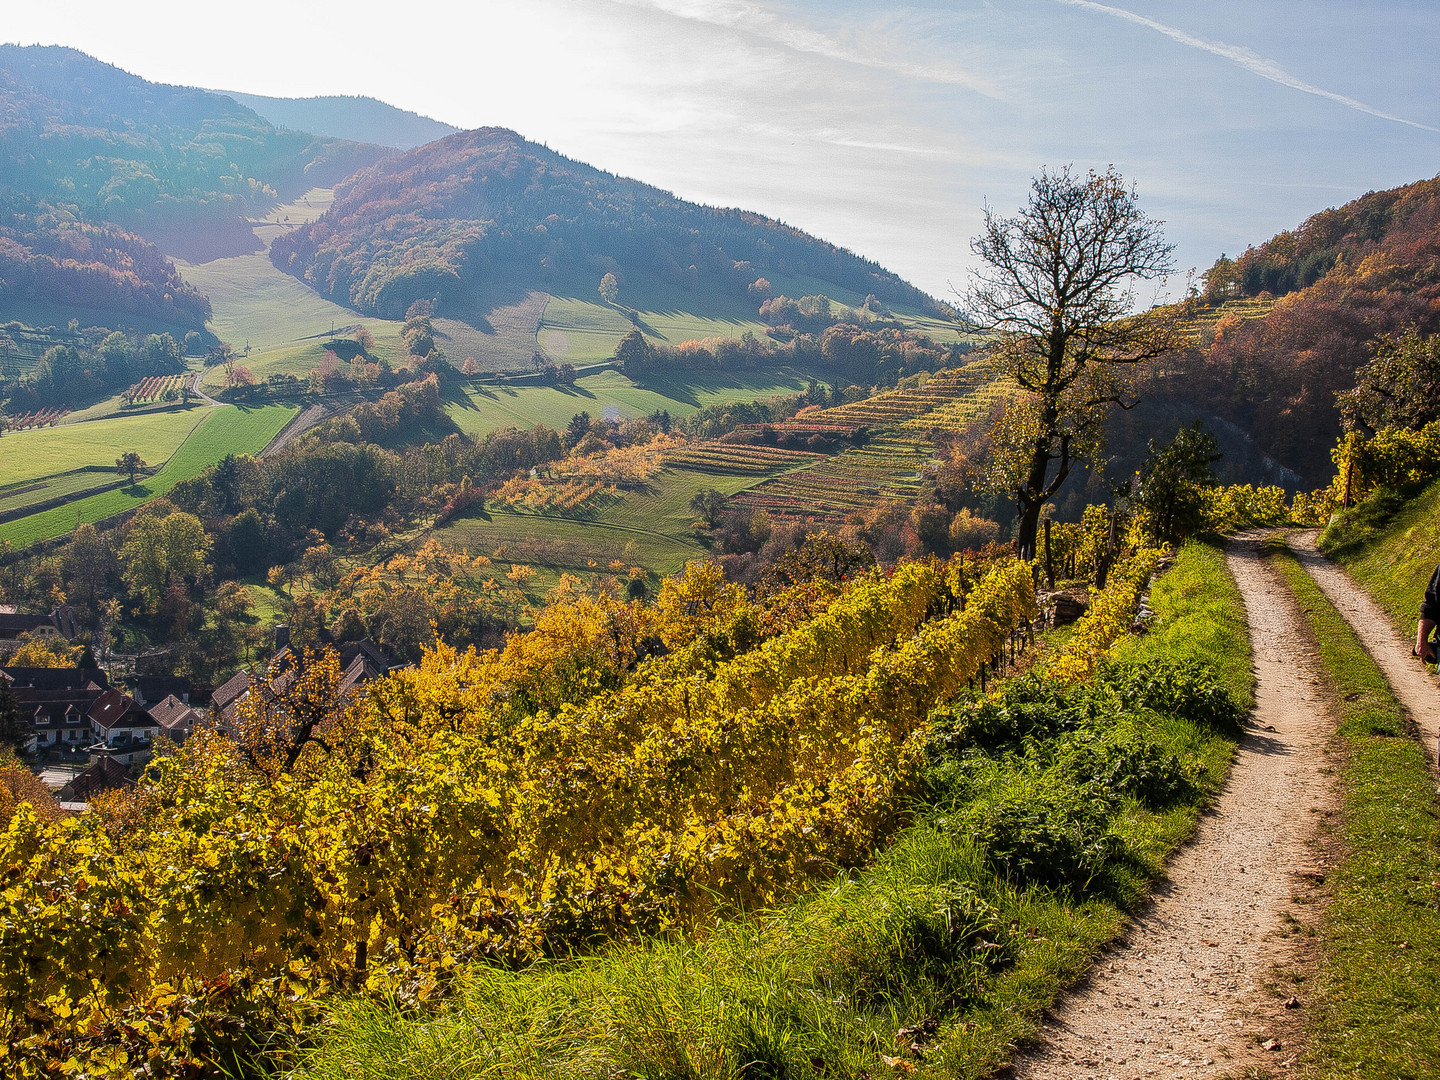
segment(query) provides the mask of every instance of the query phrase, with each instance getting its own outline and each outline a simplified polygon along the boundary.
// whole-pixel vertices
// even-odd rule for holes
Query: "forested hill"
[[[1234,259],[1222,259],[1206,274],[1206,299],[1216,304],[1231,300],[1218,319],[1204,324],[1194,353],[1166,380],[1160,396],[1183,399],[1248,431],[1257,450],[1299,474],[1313,487],[1331,473],[1329,450],[1341,430],[1335,395],[1356,385],[1356,371],[1370,359],[1381,335],[1440,333],[1440,177],[1364,196],[1344,205],[1315,214],[1294,230],[1283,232]]]
[[[277,129],[252,110],[221,94],[149,82],[69,48],[0,46],[0,176],[6,186],[48,202],[73,206],[82,214],[145,232],[148,227],[174,227],[230,220],[273,203],[278,195],[332,183],[383,156],[383,148]]]
[[[10,191],[0,190],[0,305],[13,310],[16,303],[28,301],[103,312],[117,317],[122,326],[133,315],[183,328],[203,329],[211,313],[209,301],[182,278],[174,264],[149,242],[119,226],[104,222],[86,222],[69,210]]]
[[[300,277],[336,301],[369,313],[397,317],[413,300],[460,297],[491,277],[540,288],[571,275],[651,275],[684,288],[742,293],[762,275],[775,273],[816,277],[894,303],[926,305],[924,294],[881,266],[756,213],[699,206],[654,187],[575,162],[504,129],[484,128],[457,134],[386,159],[340,184],[333,207],[322,219],[275,242],[270,254],[276,265]]]
[[[1256,297],[1265,291],[1277,296],[1299,291],[1330,278],[1347,281],[1368,291],[1397,289],[1422,295],[1427,303],[1440,298],[1440,181],[1439,177],[1384,191],[1371,192],[1340,207],[1318,212],[1293,231],[1284,231],[1232,260],[1222,256],[1206,275],[1209,297]],[[1386,271],[1377,281],[1375,272],[1383,262]]]
[[[321,96],[302,98],[278,98],[231,91],[217,91],[252,109],[275,126],[320,135],[408,150],[459,131],[452,125],[397,107],[368,96]]]

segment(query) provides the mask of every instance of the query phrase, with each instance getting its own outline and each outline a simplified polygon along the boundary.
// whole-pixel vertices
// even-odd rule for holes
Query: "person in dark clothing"
[[[1440,567],[1437,567],[1425,591],[1420,608],[1414,653],[1427,663],[1436,662],[1436,644],[1430,636],[1440,622]]]

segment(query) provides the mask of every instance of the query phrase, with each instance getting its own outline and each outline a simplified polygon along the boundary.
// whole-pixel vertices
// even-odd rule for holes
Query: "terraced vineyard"
[[[911,498],[918,490],[923,470],[932,458],[932,447],[923,439],[900,435],[882,436],[863,447],[848,449],[835,456],[821,459],[812,467],[786,473],[737,496],[735,501],[778,516],[797,516],[820,519],[841,519],[884,498]]]
[[[937,373],[920,386],[878,394],[865,401],[801,414],[791,421],[756,426],[792,445],[749,444],[718,439],[676,441],[661,450],[658,471],[637,482],[617,482],[615,477],[548,475],[517,479],[489,500],[484,514],[464,514],[435,530],[442,543],[492,554],[497,563],[530,563],[555,579],[561,571],[585,574],[618,560],[659,574],[677,571],[686,559],[704,557],[706,550],[693,527],[692,497],[704,491],[718,491],[738,506],[761,509],[778,518],[805,518],[835,524],[886,499],[907,500],[918,494],[925,470],[935,459],[935,433],[959,427],[1007,391],[1004,383],[987,382],[984,367],[973,363],[959,370]],[[869,440],[830,455],[823,451],[858,434],[864,428]],[[810,435],[819,435],[826,446],[803,447]]]
[[[811,423],[825,423],[847,427],[892,428],[925,415],[969,396],[986,385],[990,375],[987,362],[975,361],[963,367],[933,374],[920,386],[885,391],[864,400],[826,409],[807,410],[799,419]]]
[[[681,447],[667,452],[664,457],[665,464],[673,468],[717,474],[759,474],[782,468],[802,466],[817,463],[821,458],[821,454],[767,446],[735,445],[711,441]]]
[[[738,496],[736,501],[774,515],[839,520],[884,498],[909,499],[917,493],[925,467],[933,460],[933,435],[944,430],[959,430],[1009,392],[1006,382],[990,379],[986,364],[978,361],[962,368],[935,374],[920,386],[885,392],[865,400],[828,409],[804,412],[789,427],[851,431],[862,429],[885,431],[864,445],[777,476]],[[738,448],[718,446],[713,451],[718,457]],[[691,453],[713,452],[704,444]]]
[[[977,417],[988,411],[996,402],[1012,393],[1015,388],[1014,384],[1004,380],[996,380],[983,384],[966,394],[948,401],[929,412],[911,418],[903,423],[902,430],[926,433],[963,430]]]
[[[1207,335],[1207,331],[1213,331],[1222,319],[1233,317],[1246,321],[1263,318],[1272,310],[1276,302],[1272,297],[1268,299],[1239,299],[1227,300],[1217,306],[1208,306],[1201,309],[1187,328],[1193,341],[1198,341]]]

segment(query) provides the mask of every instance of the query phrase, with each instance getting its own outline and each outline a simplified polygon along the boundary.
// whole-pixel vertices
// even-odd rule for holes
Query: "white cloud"
[[[613,0],[618,4],[657,11],[677,18],[724,28],[767,40],[790,50],[922,81],[961,87],[987,97],[998,97],[994,84],[969,71],[952,66],[918,63],[904,55],[904,50],[886,46],[872,34],[867,34],[867,46],[854,44],[782,16],[762,6],[742,0]]]
[[[1249,48],[1203,39],[1179,29],[1124,9],[1088,0],[1054,0],[1061,4],[1102,14],[1149,28],[1179,43],[1222,57],[1263,78],[1302,92],[1326,99],[1366,114],[1423,130],[1440,133],[1440,129],[1386,112],[1350,97],[1307,83],[1287,71],[1274,61],[1258,54]]]

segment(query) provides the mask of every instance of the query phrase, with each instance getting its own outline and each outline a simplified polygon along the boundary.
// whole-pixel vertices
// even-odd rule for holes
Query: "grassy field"
[[[0,512],[16,511],[51,499],[73,495],[78,492],[122,482],[125,478],[118,475],[113,467],[94,466],[32,481],[25,481],[0,487]]]
[[[378,346],[393,353],[398,347],[400,323],[361,315],[324,298],[297,279],[277,269],[263,252],[195,264],[184,264],[179,267],[186,278],[209,295],[214,315],[210,326],[215,335],[242,351],[249,345],[251,353],[241,361],[261,379],[276,371],[298,371],[291,358],[296,351],[320,345],[332,329],[365,325],[375,337]],[[213,372],[206,383],[217,384]]]
[[[364,326],[372,332],[383,355],[398,351],[400,322],[361,315],[327,299],[297,279],[277,269],[269,260],[269,242],[282,233],[320,216],[333,200],[333,190],[316,188],[290,204],[277,208],[255,225],[255,233],[264,245],[265,251],[196,263],[176,262],[184,277],[210,297],[213,314],[210,329],[219,339],[251,353],[241,361],[261,379],[278,372],[300,374],[315,366],[324,350],[323,340],[333,328]],[[219,387],[220,376],[216,368],[205,379],[207,387]]]
[[[0,539],[20,548],[69,533],[79,522],[94,522],[131,509],[168,492],[177,483],[196,475],[228,454],[256,453],[269,443],[297,411],[296,407],[279,405],[245,410],[232,406],[204,409],[191,435],[171,455],[160,470],[133,487],[128,486],[92,496],[0,525]],[[113,446],[109,450],[111,467],[118,453]],[[114,422],[98,421],[94,426]]]
[[[697,294],[644,276],[622,287],[617,307],[601,302],[595,284],[586,279],[555,286],[538,331],[539,344],[551,357],[576,363],[610,359],[620,339],[637,326],[654,342],[673,346],[684,341],[714,337],[738,338],[748,331],[763,339],[767,328],[759,319],[759,299],[725,294]],[[857,307],[865,301],[865,296],[818,279],[769,275],[774,292],[795,298],[804,295],[826,295],[836,304]],[[927,334],[944,344],[965,338],[952,323],[908,309],[898,309],[893,313],[902,324]],[[636,310],[639,320],[633,324],[619,308]]]
[[[1326,883],[1333,898],[1321,928],[1321,977],[1312,1026],[1310,1074],[1319,1077],[1415,1078],[1440,1077],[1440,904],[1440,824],[1434,786],[1419,742],[1407,735],[1405,712],[1357,637],[1294,557],[1285,551],[1276,559],[1318,641],[1325,677],[1341,719],[1344,857]],[[1387,533],[1382,546],[1403,551],[1415,534],[1402,524]],[[1392,594],[1405,576],[1401,573],[1376,595]]]
[[[777,370],[734,373],[694,373],[671,378],[652,377],[641,386],[616,370],[606,370],[578,379],[574,387],[531,385],[507,386],[490,384],[466,386],[463,398],[452,401],[446,408],[459,429],[474,438],[506,426],[530,427],[540,422],[560,431],[575,414],[584,411],[601,418],[608,406],[617,409],[622,417],[642,416],[665,409],[678,418],[707,405],[759,399],[778,394],[792,394],[805,390],[810,377],[799,369],[783,368]]]
[[[527,564],[583,573],[603,569],[614,559],[662,575],[678,571],[687,559],[704,558],[708,551],[691,532],[689,502],[698,491],[712,488],[731,495],[761,481],[765,476],[713,475],[669,468],[661,470],[643,491],[627,492],[623,498],[586,516],[569,517],[508,511],[491,506],[486,512],[457,519],[436,531],[435,537],[447,545],[489,555],[502,562]]]
[[[6,485],[53,475],[88,466],[105,466],[113,469],[116,458],[132,449],[153,466],[170,457],[209,413],[209,406],[197,405],[188,409],[133,416],[120,416],[91,422],[7,433],[0,442],[0,483]]]
[[[198,263],[177,262],[184,276],[209,296],[214,313],[210,328],[217,337],[249,352],[243,362],[260,379],[276,373],[303,374],[315,366],[324,350],[324,339],[332,329],[366,326],[374,336],[380,354],[396,360],[400,322],[361,315],[327,299],[269,262],[269,243],[285,231],[319,216],[333,201],[333,191],[317,188],[253,225],[266,250]],[[435,327],[457,364],[467,355],[476,355],[484,370],[516,370],[538,349],[557,359],[582,364],[611,358],[620,339],[634,327],[620,308],[600,301],[596,278],[578,277],[553,287],[553,294],[475,296],[475,311],[441,311]],[[619,304],[638,311],[638,325],[655,342],[668,345],[705,337],[738,337],[749,331],[763,337],[766,328],[758,318],[759,301],[747,296],[691,292],[648,275],[637,275],[621,289]],[[775,291],[794,296],[823,293],[839,304],[858,306],[865,296],[820,280],[770,275]],[[894,312],[900,321],[945,343],[962,337],[952,324],[910,309]],[[537,329],[530,310],[533,305],[544,305]],[[204,382],[210,387],[219,387],[219,375],[211,371]]]
[[[607,359],[613,356],[618,342],[636,326],[616,308],[585,296],[552,295],[541,322],[538,337],[545,352],[557,359],[577,363]],[[739,338],[748,330],[763,338],[765,327],[758,319],[758,305],[741,305],[728,302],[730,298],[704,297],[707,312],[718,306],[719,313],[700,314],[677,306],[654,307],[640,305],[638,325],[652,341],[665,345],[674,345],[687,340],[720,337]],[[696,297],[689,297],[688,304],[693,307],[700,306]],[[633,303],[646,305],[647,301],[637,298]]]

